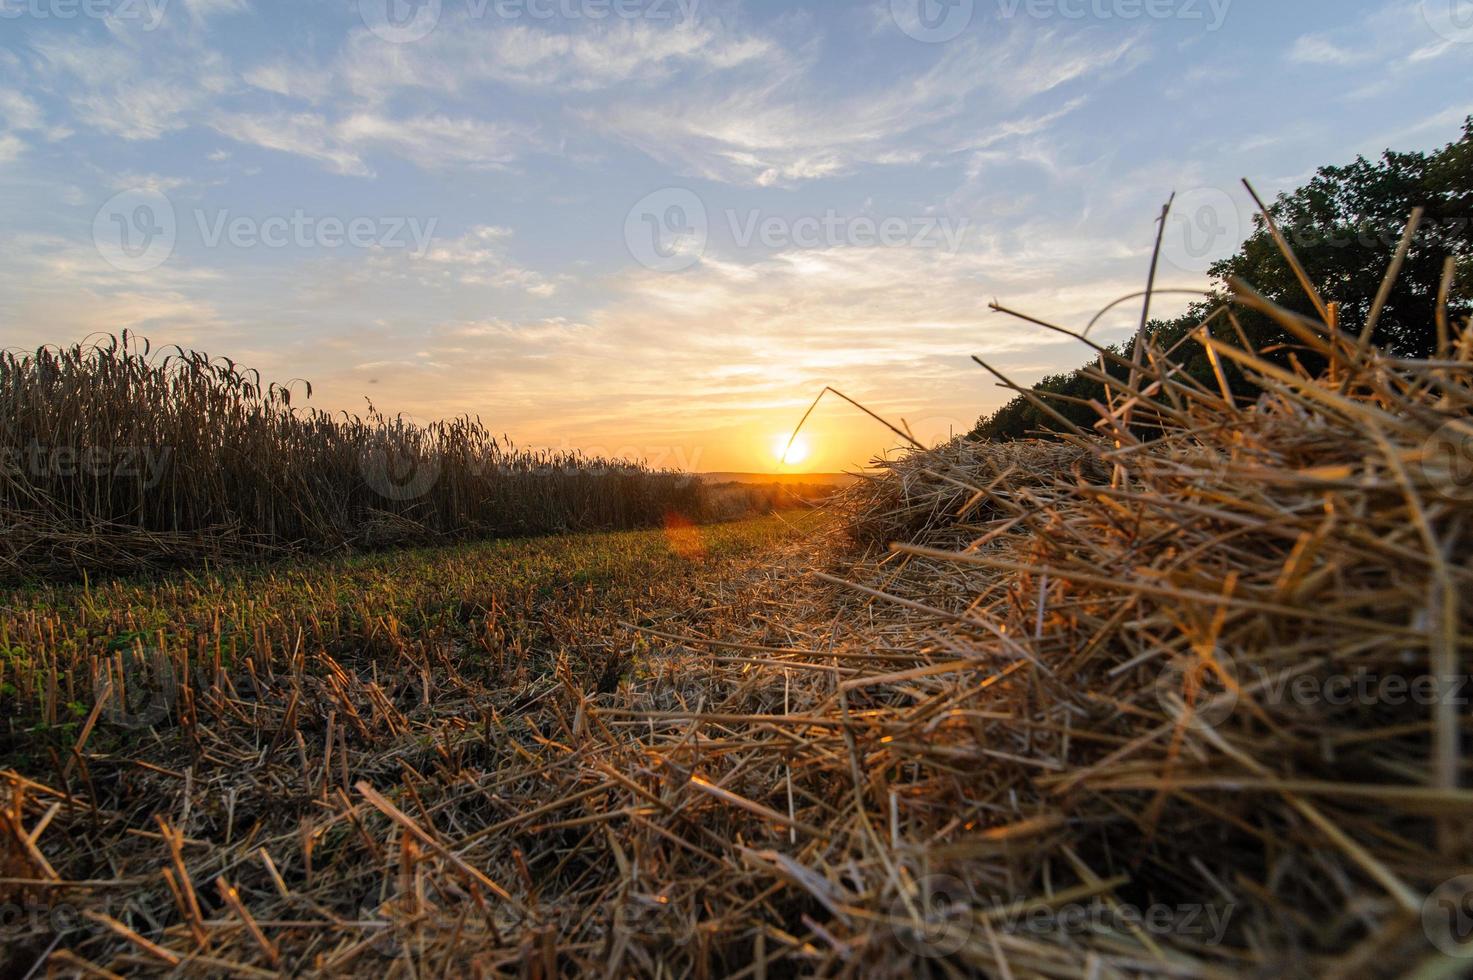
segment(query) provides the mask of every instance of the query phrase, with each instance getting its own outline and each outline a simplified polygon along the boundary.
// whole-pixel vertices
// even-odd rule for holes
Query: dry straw
[[[516,690],[477,681],[413,640],[393,639],[394,672],[330,657],[308,640],[265,645],[233,670],[188,685],[158,737],[102,759],[79,747],[69,777],[12,774],[0,837],[9,843],[6,887],[112,912],[101,928],[61,936],[48,958],[55,970],[164,972],[555,976],[991,975],[1000,977],[1457,975],[1439,903],[1467,899],[1438,886],[1473,868],[1465,746],[1473,510],[1466,466],[1473,396],[1473,330],[1447,323],[1433,361],[1392,361],[1347,329],[1280,310],[1242,289],[1237,301],[1271,314],[1330,365],[1321,378],[1273,365],[1242,345],[1227,308],[1194,335],[1220,361],[1236,361],[1263,387],[1256,401],[1192,379],[1144,338],[1130,378],[1115,379],[1096,428],[1053,441],[991,446],[961,440],[905,456],[850,494],[858,537],[883,546],[865,556],[809,543],[641,610],[642,624],[598,627],[605,643],[652,650],[634,677],[598,694],[570,649],[554,670]],[[1408,681],[1404,697],[1380,682],[1342,699],[1340,678]],[[1162,430],[1149,444],[1131,434],[1145,424]]]

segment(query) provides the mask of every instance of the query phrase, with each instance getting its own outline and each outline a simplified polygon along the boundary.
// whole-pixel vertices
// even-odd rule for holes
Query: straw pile
[[[1233,341],[1228,310],[1197,333],[1216,358],[1236,360],[1264,386],[1254,403],[1192,381],[1147,343],[1097,426],[1055,442],[986,447],[961,441],[903,458],[850,497],[859,539],[899,544],[860,555],[812,541],[636,611],[638,622],[586,622],[584,640],[637,655],[637,670],[603,694],[568,644],[554,671],[515,690],[492,683],[425,645],[400,644],[394,671],[330,659],[311,644],[256,651],[229,675],[215,664],[132,754],[58,761],[66,776],[8,777],[6,881],[19,895],[65,897],[87,912],[79,928],[29,946],[58,970],[450,974],[714,976],[986,974],[1000,977],[1458,975],[1433,912],[1467,897],[1438,886],[1473,867],[1465,755],[1473,541],[1473,330],[1448,323],[1437,360],[1412,363],[1386,359],[1350,332],[1262,305],[1330,365],[1319,378],[1278,368]]]

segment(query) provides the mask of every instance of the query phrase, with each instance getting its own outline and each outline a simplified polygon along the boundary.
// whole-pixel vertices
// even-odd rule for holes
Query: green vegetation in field
[[[433,665],[440,685],[521,685],[561,654],[596,684],[608,687],[629,667],[635,640],[616,624],[641,618],[651,609],[678,609],[696,575],[813,530],[825,518],[805,513],[710,525],[495,541],[379,553],[337,560],[317,558],[225,573],[179,574],[157,581],[118,581],[99,586],[45,586],[0,593],[0,710],[7,722],[0,739],[0,766],[25,770],[45,759],[49,750],[69,752],[79,723],[104,688],[122,691],[106,715],[131,724],[103,726],[91,748],[149,726],[168,727],[187,712],[186,691],[197,697],[217,685],[241,695],[257,673],[299,669],[318,676],[338,668],[375,678]]]

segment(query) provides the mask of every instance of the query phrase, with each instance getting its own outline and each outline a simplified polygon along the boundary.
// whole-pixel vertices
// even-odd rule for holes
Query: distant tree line
[[[1458,264],[1450,314],[1459,319],[1473,310],[1466,288],[1473,273],[1473,117],[1467,119],[1460,139],[1433,153],[1386,151],[1377,162],[1361,157],[1345,167],[1323,166],[1308,184],[1280,197],[1268,208],[1322,298],[1339,303],[1339,324],[1357,333],[1365,322],[1413,209],[1420,206],[1426,212],[1372,339],[1381,348],[1399,357],[1426,358],[1436,351],[1435,311],[1446,258],[1452,256]],[[1227,300],[1229,279],[1240,279],[1277,304],[1317,319],[1316,312],[1261,216],[1256,217],[1254,232],[1236,254],[1212,266],[1213,294],[1174,319],[1149,321],[1145,329],[1160,350],[1175,346]],[[1003,441],[1051,433],[1059,423],[1020,395],[977,423],[972,438]],[[1286,365],[1294,358],[1313,373],[1323,366],[1315,356],[1266,316],[1236,305],[1235,312],[1249,341],[1269,360]],[[1044,377],[1032,390],[1105,404],[1104,385],[1078,371]],[[1189,373],[1215,390],[1211,366],[1201,345],[1188,338],[1173,356]],[[1043,398],[1050,407],[1084,428],[1099,417],[1090,407],[1060,398]],[[1235,394],[1256,397],[1254,386],[1230,362],[1223,364]],[[1134,335],[1111,350],[1128,358],[1137,341]],[[1231,328],[1223,323],[1213,334],[1231,342]],[[1128,370],[1107,363],[1109,374],[1123,378]]]

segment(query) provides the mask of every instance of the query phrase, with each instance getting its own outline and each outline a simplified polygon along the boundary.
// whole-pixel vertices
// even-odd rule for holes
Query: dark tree
[[[1424,207],[1424,217],[1372,340],[1398,357],[1429,357],[1436,349],[1435,309],[1446,257],[1453,256],[1458,265],[1451,314],[1458,319],[1473,311],[1465,288],[1473,278],[1473,117],[1468,118],[1461,139],[1431,154],[1387,151],[1376,163],[1362,157],[1344,167],[1322,167],[1307,185],[1278,198],[1269,209],[1323,299],[1339,303],[1341,328],[1358,333],[1367,317],[1413,209]],[[1241,279],[1278,304],[1314,317],[1314,308],[1260,217],[1254,232],[1236,254],[1211,269],[1219,295],[1172,321],[1152,321],[1146,329],[1159,347],[1169,348],[1189,333],[1224,299],[1230,277]],[[1058,428],[1058,423],[1020,396],[977,424],[973,437],[1007,441]],[[1250,341],[1272,360],[1286,361],[1292,352],[1311,370],[1320,365],[1268,319],[1240,309],[1238,313]],[[1104,401],[1103,385],[1077,372],[1046,377],[1034,390]],[[1191,375],[1211,385],[1211,369],[1199,346],[1190,341],[1177,350]],[[1083,427],[1097,417],[1087,407],[1051,401],[1053,407]],[[1251,394],[1247,381],[1233,372],[1234,391]],[[1134,337],[1118,349],[1126,353],[1134,347]]]

